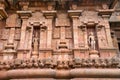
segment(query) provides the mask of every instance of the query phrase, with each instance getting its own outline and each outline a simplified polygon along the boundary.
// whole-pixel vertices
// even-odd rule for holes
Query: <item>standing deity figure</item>
[[[93,33],[94,32],[90,32],[90,35],[88,37],[88,41],[90,48],[91,49],[95,50],[95,43],[96,45],[95,37]]]
[[[33,45],[34,51],[37,51],[38,49],[37,50],[38,46],[38,38],[34,38],[34,42]]]
[[[36,32],[33,38],[33,51],[38,51],[39,40]]]

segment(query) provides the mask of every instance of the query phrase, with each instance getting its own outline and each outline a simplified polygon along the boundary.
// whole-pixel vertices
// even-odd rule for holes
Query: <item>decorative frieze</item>
[[[63,61],[62,63],[58,61],[56,62],[52,59],[43,59],[45,60],[37,59],[27,59],[23,60],[19,59],[15,59],[10,61],[0,61],[0,70],[5,70],[20,69],[24,69],[22,68],[26,69],[35,68],[40,68],[42,69],[47,68],[51,68],[53,69],[57,67],[58,69],[62,69],[65,68],[63,69],[74,68],[98,68],[96,69],[103,68],[119,68],[119,64],[120,64],[118,60],[116,59],[98,59],[100,58],[96,59],[92,59],[88,58],[89,59],[82,59],[76,58],[70,61],[65,62]],[[63,64],[66,63],[68,64]]]

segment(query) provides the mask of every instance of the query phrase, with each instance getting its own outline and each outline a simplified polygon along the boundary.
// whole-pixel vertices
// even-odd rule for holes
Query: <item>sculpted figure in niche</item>
[[[33,45],[34,51],[37,51],[38,42],[38,38],[34,38],[34,44]]]
[[[37,51],[38,49],[39,40],[37,36],[37,34],[35,34],[33,40],[33,51]]]
[[[95,50],[95,43],[96,45],[95,37],[93,33],[94,32],[90,32],[90,35],[88,37],[88,41],[90,48],[91,49]]]

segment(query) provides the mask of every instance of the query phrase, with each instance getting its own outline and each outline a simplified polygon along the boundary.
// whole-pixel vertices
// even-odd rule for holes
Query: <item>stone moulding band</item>
[[[120,78],[120,69],[89,69],[85,68],[87,69],[77,69],[65,70],[61,70],[45,69],[22,69],[12,70],[4,71],[0,71],[0,80],[13,79],[18,79],[22,78],[20,79],[29,78],[51,78],[60,79],[64,79],[79,78],[87,78],[85,77],[90,78]]]

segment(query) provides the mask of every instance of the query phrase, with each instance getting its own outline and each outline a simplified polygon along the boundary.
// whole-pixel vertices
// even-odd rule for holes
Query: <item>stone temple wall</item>
[[[63,1],[59,0],[55,1],[42,1],[34,0],[36,1],[28,0],[19,0],[15,2],[14,0],[5,0],[7,1],[2,0],[0,3],[0,80],[42,80],[66,79],[77,80],[81,80],[79,79],[86,80],[116,80],[120,78],[120,71],[119,69],[120,65],[119,52],[118,39],[115,35],[113,29],[116,24],[115,22],[112,22],[114,15],[116,12],[116,6],[119,2],[117,0],[105,1],[88,0],[68,1],[69,0]]]

